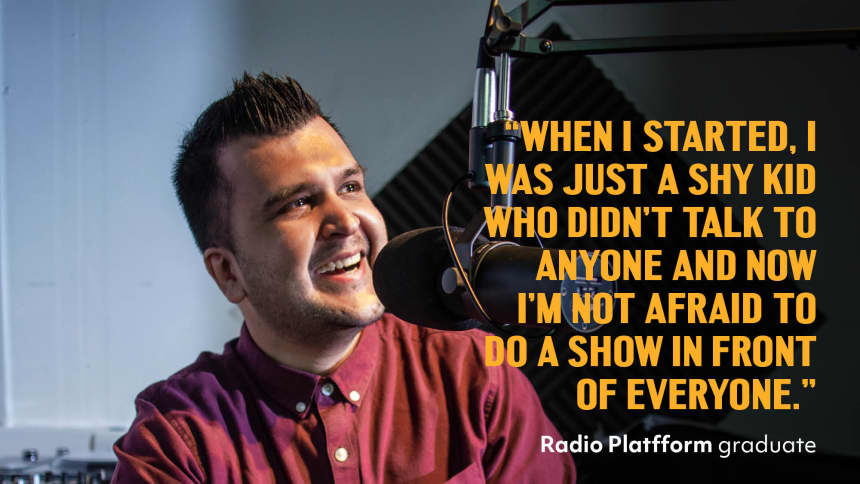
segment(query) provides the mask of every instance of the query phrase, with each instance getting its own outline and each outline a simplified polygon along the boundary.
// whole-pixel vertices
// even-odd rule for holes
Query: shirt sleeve
[[[484,457],[484,468],[487,482],[568,483],[575,483],[576,475],[572,456],[568,453],[541,452],[541,436],[550,436],[555,440],[561,440],[560,434],[546,416],[539,399],[530,382],[520,370],[504,365],[490,369],[495,370],[494,378],[497,384],[496,396],[489,402],[487,429],[488,444]]]
[[[184,484],[199,483],[204,481],[193,447],[193,443],[187,440],[190,435],[180,422],[173,421],[161,413],[153,403],[139,397],[136,402],[137,416],[128,432],[114,444],[114,450],[119,460],[111,483],[180,483]]]

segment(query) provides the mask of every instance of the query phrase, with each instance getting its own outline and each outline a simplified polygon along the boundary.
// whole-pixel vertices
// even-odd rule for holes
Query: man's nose
[[[324,203],[324,217],[321,229],[321,236],[325,238],[340,235],[349,235],[355,232],[359,229],[360,223],[358,216],[354,213],[353,208],[348,202],[338,197],[331,197]]]

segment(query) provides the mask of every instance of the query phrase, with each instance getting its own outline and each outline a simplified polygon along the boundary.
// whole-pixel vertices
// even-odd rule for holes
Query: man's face
[[[219,154],[220,167],[231,187],[230,221],[240,281],[252,310],[272,329],[290,331],[295,336],[308,338],[323,336],[327,330],[367,325],[382,316],[383,308],[373,289],[370,266],[387,239],[383,218],[365,192],[363,172],[342,139],[324,119],[316,118],[288,136],[242,138],[226,146]]]

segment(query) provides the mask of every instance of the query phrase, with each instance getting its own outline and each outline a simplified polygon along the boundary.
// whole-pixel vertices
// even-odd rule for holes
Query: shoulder
[[[225,402],[234,402],[241,397],[241,379],[242,366],[233,350],[236,339],[225,345],[224,353],[202,352],[194,362],[165,379],[152,384],[141,392],[136,399],[139,412],[142,404],[151,406],[166,415],[175,412],[191,412],[202,417],[215,418],[222,410]]]
[[[114,448],[118,458],[118,465],[113,477],[118,482],[156,482],[144,479],[145,475],[159,482],[206,482],[206,451],[212,445],[222,445],[231,441],[223,430],[225,419],[223,410],[231,405],[230,388],[235,388],[233,372],[228,370],[232,359],[230,349],[232,341],[226,345],[224,354],[201,353],[195,362],[163,380],[152,384],[140,393],[135,400],[136,416],[127,433],[116,442]]]

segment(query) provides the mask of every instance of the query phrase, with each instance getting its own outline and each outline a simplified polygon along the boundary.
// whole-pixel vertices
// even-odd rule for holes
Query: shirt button
[[[360,398],[360,393],[354,390],[349,393],[349,399],[353,401],[353,402],[357,402]]]
[[[331,396],[334,390],[334,385],[330,383],[326,383],[322,385],[321,389],[321,393],[325,396]]]
[[[349,455],[348,451],[344,448],[340,447],[335,450],[334,456],[337,461],[342,462],[346,461],[348,459]]]
[[[305,411],[307,407],[307,405],[303,402],[298,402],[295,407],[295,410],[299,413],[301,413]]]

